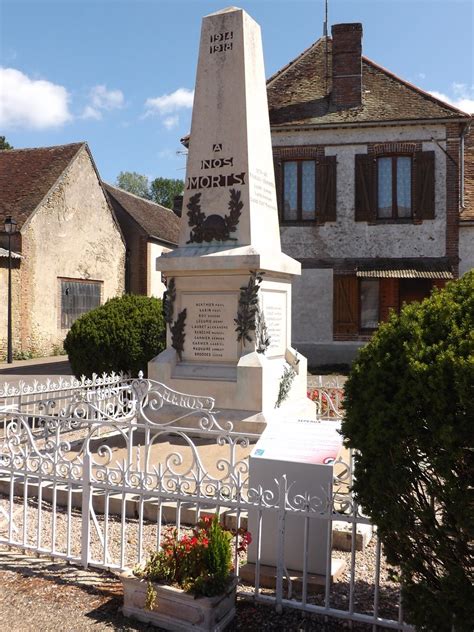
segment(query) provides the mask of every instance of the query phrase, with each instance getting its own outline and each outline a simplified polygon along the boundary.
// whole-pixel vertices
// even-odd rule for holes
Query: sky
[[[87,140],[103,181],[114,183],[120,171],[134,171],[150,177],[185,178],[185,157],[179,139],[189,132],[202,17],[230,5],[222,1],[186,0],[0,0],[0,131],[15,148],[49,146]],[[474,2],[470,0],[329,0],[329,25],[344,22],[363,22],[363,54],[403,78],[466,111],[474,112]],[[243,0],[237,5],[246,10],[261,26],[267,78],[323,35],[324,0]]]

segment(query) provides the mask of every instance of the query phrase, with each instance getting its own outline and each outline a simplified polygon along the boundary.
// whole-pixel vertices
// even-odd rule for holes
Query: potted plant
[[[219,516],[210,517],[204,517],[192,531],[178,538],[176,528],[165,536],[160,549],[152,553],[144,565],[138,567],[131,573],[122,574],[124,601],[123,612],[125,616],[131,616],[169,630],[187,630],[214,631],[223,630],[235,615],[235,596],[237,581],[233,573],[232,560],[233,554],[232,539],[239,553],[244,553],[251,539],[249,533],[243,530],[234,534],[220,525]]]

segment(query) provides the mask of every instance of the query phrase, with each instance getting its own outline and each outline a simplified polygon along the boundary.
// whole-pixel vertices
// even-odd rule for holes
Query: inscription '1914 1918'
[[[229,32],[217,33],[210,36],[210,54],[218,52],[224,52],[232,50],[233,46],[233,42],[231,41],[233,38],[233,31],[227,31]]]

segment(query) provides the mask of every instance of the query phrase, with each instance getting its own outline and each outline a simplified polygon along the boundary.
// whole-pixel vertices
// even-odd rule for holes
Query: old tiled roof
[[[342,109],[331,104],[329,97],[332,85],[331,76],[332,60],[331,56],[332,40],[327,38],[327,63],[326,59],[326,38],[321,38],[298,57],[268,79],[267,85],[270,119],[272,127],[291,125],[337,125],[341,124],[432,119],[470,118],[470,116],[454,107],[445,103],[403,80],[366,58],[362,56],[362,106]]]
[[[179,219],[174,212],[165,207],[142,198],[106,183],[103,183],[113,209],[117,212],[117,205],[127,213],[141,226],[148,236],[174,244],[177,244],[179,235]]]
[[[450,264],[446,258],[429,258],[419,259],[407,258],[405,259],[375,259],[362,263],[357,266],[356,275],[360,277],[387,278],[416,278],[439,279],[453,279],[454,277]]]
[[[86,143],[76,143],[65,145],[41,148],[4,150],[0,151],[0,231],[6,216],[10,215],[16,220],[19,230],[45,197],[80,150]]]

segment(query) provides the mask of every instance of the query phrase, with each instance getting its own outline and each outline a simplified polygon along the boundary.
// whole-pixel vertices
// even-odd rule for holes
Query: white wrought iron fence
[[[73,395],[60,392],[57,401],[49,390],[47,406],[35,401],[36,409],[13,410],[11,404],[3,409],[4,434],[0,444],[0,543],[81,564],[124,571],[143,561],[149,551],[159,546],[166,529],[187,530],[203,515],[218,512],[222,520],[235,531],[247,525],[248,517],[253,511],[255,564],[248,569],[238,591],[244,598],[325,615],[400,630],[410,629],[403,621],[398,585],[391,580],[376,533],[366,550],[358,550],[359,526],[370,524],[350,495],[352,463],[337,462],[332,492],[323,489],[315,496],[295,487],[284,475],[267,488],[249,479],[248,455],[260,435],[236,433],[230,422],[221,422],[214,410],[214,399],[178,393],[159,383],[143,379],[114,379],[75,389]],[[313,542],[310,536],[314,524],[322,525],[325,532],[325,573],[318,580],[309,572],[307,562]],[[296,574],[287,567],[285,547],[289,532],[287,524],[296,517],[300,520],[302,570]],[[276,560],[273,582],[268,583],[261,557],[265,520],[277,523],[274,545]],[[332,546],[334,523],[346,525],[350,546],[348,551],[335,551]],[[338,580],[330,580],[334,556],[346,565]],[[239,555],[235,550],[235,574],[241,575]]]

